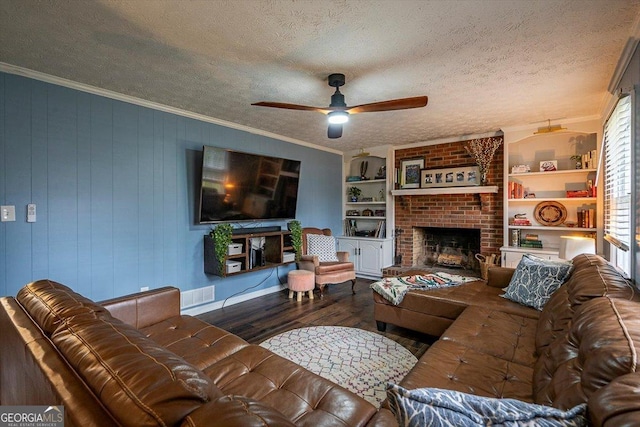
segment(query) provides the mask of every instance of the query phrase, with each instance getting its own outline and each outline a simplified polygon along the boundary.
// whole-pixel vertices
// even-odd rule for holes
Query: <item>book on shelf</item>
[[[520,241],[520,246],[522,247],[537,248],[543,248],[543,246],[542,241],[539,240],[539,236],[536,234],[526,234]]]
[[[355,219],[345,219],[344,222],[344,235],[347,236],[354,236],[357,234],[355,234],[357,230],[357,224]]]
[[[541,241],[524,241],[524,240],[520,242],[520,246],[522,247],[531,248],[535,248],[542,249],[543,247],[543,245]]]
[[[382,238],[386,237],[386,220],[382,220],[378,221],[374,229],[367,232],[369,237]],[[344,219],[344,236],[350,237],[357,236],[358,229],[357,224],[355,219]]]
[[[529,219],[523,218],[515,218],[511,220],[511,225],[520,226],[530,226],[532,225]]]
[[[582,155],[582,168],[585,169],[595,169],[597,166],[597,153],[595,149],[583,154]]]
[[[590,197],[591,194],[589,190],[567,190],[566,193],[566,197],[569,198],[575,198]]]
[[[581,209],[579,208],[577,212],[577,226],[583,228],[596,228],[596,218],[595,209],[590,208],[588,209]]]
[[[589,194],[589,197],[597,197],[597,193],[596,186],[593,179],[588,179],[587,182],[587,190]]]
[[[521,184],[516,182],[510,181],[508,183],[508,191],[509,199],[520,199],[525,198],[525,193],[524,186]]]

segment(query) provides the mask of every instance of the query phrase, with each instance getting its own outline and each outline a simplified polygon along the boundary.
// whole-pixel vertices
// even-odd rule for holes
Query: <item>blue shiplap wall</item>
[[[342,159],[339,155],[159,111],[15,75],[0,73],[0,205],[16,205],[16,222],[0,223],[0,295],[14,295],[26,283],[43,277],[56,280],[97,301],[138,291],[141,286],[158,287],[171,284],[185,290],[216,284],[217,302],[246,289],[259,290],[277,285],[289,268],[256,272],[223,279],[203,274],[202,237],[211,227],[195,223],[200,161],[203,144],[302,160],[297,217],[304,225],[328,227],[339,233],[341,226],[341,183]],[[26,223],[27,203],[37,203],[37,223]],[[287,225],[283,222],[241,223],[245,226]]]

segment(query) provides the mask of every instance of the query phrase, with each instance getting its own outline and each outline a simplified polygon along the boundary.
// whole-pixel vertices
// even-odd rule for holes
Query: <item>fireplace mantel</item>
[[[429,195],[458,194],[471,194],[494,193],[498,193],[498,186],[467,186],[465,187],[454,187],[432,188],[401,189],[391,191],[392,196]]]

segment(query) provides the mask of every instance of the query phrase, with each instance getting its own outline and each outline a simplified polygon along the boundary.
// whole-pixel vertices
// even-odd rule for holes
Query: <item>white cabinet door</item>
[[[359,248],[359,240],[337,238],[338,246],[338,250],[341,251],[348,252],[349,256],[349,261],[354,263],[355,268],[357,273],[359,269],[359,258],[358,254]]]
[[[386,239],[356,238],[352,237],[342,237],[337,238],[338,246],[338,250],[349,252],[349,260],[355,264],[356,275],[371,278],[378,278],[382,277],[382,269],[392,264],[392,239]]]
[[[560,260],[557,253],[553,251],[548,251],[544,252],[540,251],[527,251],[519,249],[509,250],[509,248],[501,247],[502,255],[502,266],[512,268],[516,268],[522,257],[526,253],[530,253],[536,256],[544,259],[553,260]]]
[[[363,274],[378,276],[381,276],[382,264],[382,241],[369,241],[363,240],[359,242],[359,272]]]
[[[505,267],[511,268],[515,268],[519,262],[523,255],[523,253],[519,252],[515,252],[505,251],[507,252],[503,252],[503,260],[502,265]]]

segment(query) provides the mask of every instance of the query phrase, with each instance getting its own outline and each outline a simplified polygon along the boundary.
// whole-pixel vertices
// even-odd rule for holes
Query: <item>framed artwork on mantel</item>
[[[415,159],[411,159],[403,160],[401,164],[401,176],[400,185],[402,189],[420,188],[421,171],[424,167],[424,158],[417,158]]]
[[[439,169],[421,169],[420,188],[434,188],[443,187],[466,186],[476,186],[480,184],[479,168],[476,166],[471,167],[463,167]]]

